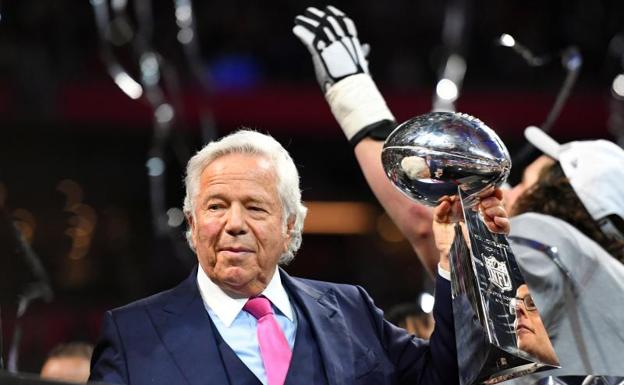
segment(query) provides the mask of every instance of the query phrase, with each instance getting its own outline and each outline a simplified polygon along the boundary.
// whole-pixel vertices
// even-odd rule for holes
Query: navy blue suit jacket
[[[449,385],[459,384],[451,300],[450,282],[437,277],[434,315],[436,322],[435,332],[430,341],[419,340],[384,320],[383,315],[362,287],[293,278],[280,269],[283,283],[291,297],[298,301],[307,317],[315,335],[328,381],[330,385],[369,384],[373,385],[392,384]],[[91,380],[130,385],[154,384],[171,385],[185,384],[192,385],[226,385],[230,383],[222,362],[213,332],[197,286],[195,270],[184,282],[172,289],[105,313],[101,340],[95,350],[92,362]],[[299,379],[295,374],[293,383],[308,384],[305,378]]]

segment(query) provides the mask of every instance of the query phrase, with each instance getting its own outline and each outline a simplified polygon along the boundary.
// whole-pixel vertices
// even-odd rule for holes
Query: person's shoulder
[[[357,286],[352,284],[338,283],[332,282],[313,279],[296,277],[292,277],[292,279],[298,281],[307,285],[313,287],[318,290],[327,290],[331,289],[336,290],[356,290]]]
[[[597,261],[606,261],[610,263],[615,260],[609,253],[597,243],[579,230],[567,222],[558,218],[548,215],[536,213],[525,213],[511,218],[511,229],[510,236],[513,243],[515,237],[519,237],[528,239],[539,242],[549,247],[557,247],[562,258],[567,259],[574,255],[583,255],[584,262]]]
[[[512,224],[541,224],[553,226],[571,226],[566,222],[560,219],[553,216],[539,213],[532,212],[528,212],[512,217],[511,220]]]
[[[176,297],[180,297],[185,290],[184,290],[189,283],[186,279],[178,285],[174,287],[131,302],[125,305],[109,310],[115,316],[128,315],[140,312],[144,312],[145,308],[157,307],[161,307],[171,302],[172,298]]]
[[[556,217],[544,214],[530,212],[518,215],[511,218],[511,229],[510,236],[516,236],[523,237],[545,242],[557,239],[579,239],[584,240],[586,237],[576,228],[567,222]]]
[[[341,283],[337,283],[326,281],[304,278],[294,277],[290,277],[294,281],[305,286],[310,287],[316,290],[321,293],[332,292],[340,296],[349,296],[360,295],[361,292],[365,290],[360,287],[360,286],[352,284]]]

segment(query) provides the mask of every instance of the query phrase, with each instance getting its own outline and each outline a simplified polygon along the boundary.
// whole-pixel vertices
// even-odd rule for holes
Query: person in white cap
[[[523,181],[506,196],[508,207],[515,207],[511,224],[511,244],[552,340],[562,368],[538,375],[624,375],[624,266],[622,262],[624,225],[624,150],[607,141],[583,141],[560,145],[535,127],[526,131],[528,139],[548,155],[541,157],[525,169]],[[318,82],[335,117],[354,149],[356,157],[369,185],[384,208],[411,244],[425,266],[432,272],[437,256],[430,227],[431,209],[411,201],[394,187],[385,176],[380,160],[382,141],[396,126],[396,122],[370,75],[364,47],[360,44],[354,22],[340,11],[330,6],[323,10],[308,8],[305,15],[297,16],[293,31],[311,53]],[[322,25],[318,20],[338,13],[341,24]],[[545,198],[540,203],[536,198],[541,195]]]
[[[555,375],[624,375],[623,357],[624,347],[624,248],[624,150],[613,143],[605,140],[578,141],[560,145],[536,126],[525,129],[526,139],[545,154],[524,170],[523,182],[514,188],[508,196],[512,216],[511,245],[551,337],[562,367]]]

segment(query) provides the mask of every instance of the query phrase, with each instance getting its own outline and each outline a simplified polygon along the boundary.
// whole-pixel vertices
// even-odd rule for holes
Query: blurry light
[[[441,79],[437,84],[436,89],[436,93],[439,98],[447,101],[451,101],[451,102],[456,100],[458,96],[458,87],[454,82],[449,79]]]
[[[143,79],[147,84],[153,85],[157,84],[160,78],[159,67],[159,63],[157,57],[152,53],[147,53],[142,56],[140,62],[140,66]]]
[[[620,98],[624,98],[624,74],[618,74],[613,81],[612,86],[612,90],[616,97]]]
[[[194,35],[192,29],[188,28],[183,28],[178,32],[177,37],[178,41],[183,44],[187,44],[191,42],[193,38]]]
[[[177,227],[181,225],[184,221],[185,217],[183,211],[178,208],[174,207],[175,208],[170,208],[166,213],[168,217],[168,225],[171,227]]]
[[[171,105],[167,103],[163,103],[157,107],[154,114],[156,119],[158,123],[163,124],[168,123],[172,120],[174,115],[174,111]]]
[[[112,0],[111,2],[111,6],[114,10],[118,11],[122,10],[126,7],[127,3],[127,0]]]
[[[148,169],[148,175],[153,177],[162,175],[165,169],[165,164],[163,160],[161,158],[157,157],[152,157],[146,162],[146,166]]]
[[[367,234],[372,232],[374,228],[374,222],[375,208],[371,205],[367,203],[355,202],[326,202],[313,201],[305,203],[308,208],[308,214],[305,220],[304,229],[304,233],[329,234]]]
[[[104,1],[105,0],[90,0],[90,3],[95,6],[101,5]]]
[[[431,313],[433,309],[435,300],[433,295],[429,293],[425,292],[420,295],[419,302],[421,309],[426,313]]]
[[[378,217],[376,225],[378,233],[380,234],[381,238],[388,242],[393,242],[391,243],[400,242],[405,239],[402,234],[387,214],[383,213]]]
[[[185,4],[177,7],[175,12],[175,16],[178,22],[178,25],[181,27],[188,25],[189,22],[192,14],[192,10],[190,4]],[[185,25],[180,25],[180,23],[182,23]]]
[[[123,72],[118,72],[114,77],[114,81],[121,90],[128,96],[133,99],[137,99],[141,97],[143,92],[141,85],[132,79],[127,73]]]
[[[576,47],[572,46],[566,49],[563,53],[562,58],[562,63],[564,67],[569,71],[575,71],[579,69],[582,65],[582,57],[579,51]]]
[[[516,44],[515,39],[510,35],[505,33],[500,36],[499,41],[502,46],[511,47],[512,47]]]

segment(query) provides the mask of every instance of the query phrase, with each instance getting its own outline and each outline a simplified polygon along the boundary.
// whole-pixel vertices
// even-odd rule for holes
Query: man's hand
[[[341,11],[330,5],[323,10],[312,7],[307,8],[305,14],[296,17],[293,32],[302,42],[311,53],[318,82],[324,93],[334,84],[340,80],[351,75],[363,73],[368,73],[368,67],[363,48],[358,39],[356,27],[352,20]]]
[[[491,232],[505,234],[509,234],[510,230],[510,223],[507,211],[503,203],[503,191],[497,187],[492,193],[492,194],[486,197],[482,197],[478,206],[478,209],[485,224]]]
[[[368,50],[360,44],[355,25],[343,12],[332,6],[327,6],[323,11],[310,6],[304,14],[296,17],[293,32],[303,43],[311,54],[318,82],[335,117],[347,138],[354,147],[365,137],[372,137],[378,140],[384,140],[396,125],[395,120],[369,74],[367,61],[365,57]]]
[[[448,258],[451,246],[455,236],[454,224],[463,221],[463,214],[461,204],[457,195],[449,197],[443,197],[434,211],[433,225],[433,229],[436,246],[440,255],[440,264],[444,269],[448,271]],[[479,203],[474,209],[479,211],[484,222],[489,230],[495,233],[499,233],[508,234],[510,230],[510,224],[507,212],[504,207],[502,200],[503,193],[501,189],[497,188],[490,194],[481,198]]]
[[[442,197],[440,202],[434,210],[432,227],[436,246],[440,256],[440,265],[445,271],[450,271],[449,258],[449,254],[455,235],[455,223],[460,222],[463,218],[463,214],[461,204],[458,196]]]

